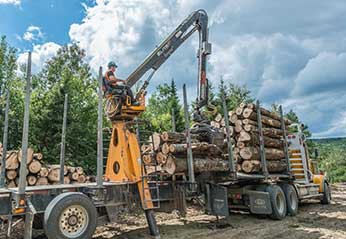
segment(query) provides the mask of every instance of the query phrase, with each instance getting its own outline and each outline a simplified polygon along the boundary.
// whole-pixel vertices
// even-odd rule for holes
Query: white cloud
[[[213,45],[213,51],[208,64],[208,77],[216,86],[221,74],[227,82],[247,85],[255,97],[259,98],[264,104],[269,105],[274,102],[284,104],[286,110],[291,109],[297,112],[301,119],[310,126],[314,134],[326,132],[334,135],[337,130],[327,131],[335,126],[333,119],[343,108],[346,101],[345,90],[346,85],[345,76],[346,29],[343,24],[346,13],[346,5],[343,0],[324,2],[292,0],[282,3],[275,0],[255,0],[214,1],[200,0],[194,1],[180,0],[160,1],[156,0],[142,1],[136,0],[124,1],[96,0],[96,5],[91,7],[85,6],[86,15],[82,21],[71,25],[69,33],[71,40],[79,43],[82,48],[86,50],[87,59],[95,73],[100,65],[105,66],[110,59],[116,60],[119,66],[119,76],[124,79],[189,13],[200,8],[206,9],[210,18],[210,40]],[[149,92],[159,83],[168,82],[174,77],[180,90],[183,83],[188,84],[189,98],[194,100],[197,70],[196,51],[198,43],[196,34],[191,40],[183,45],[160,69],[150,85]],[[338,132],[343,132],[340,127]]]
[[[23,39],[27,41],[35,41],[42,40],[44,38],[44,34],[42,32],[40,27],[31,25],[31,26],[28,27],[26,32],[23,35]]]
[[[35,73],[39,72],[42,68],[47,60],[56,55],[57,52],[61,46],[53,42],[48,42],[41,45],[35,45],[33,46],[32,55],[32,72]],[[20,65],[27,64],[27,60],[28,54],[26,53],[22,53],[18,55],[18,60],[17,60]]]
[[[16,6],[20,5],[21,1],[22,0],[0,0],[0,5],[3,4],[7,4],[18,5]]]

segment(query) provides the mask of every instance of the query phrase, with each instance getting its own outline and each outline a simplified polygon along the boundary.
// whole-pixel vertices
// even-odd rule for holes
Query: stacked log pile
[[[28,148],[27,165],[27,174],[26,176],[27,186],[42,185],[59,184],[60,172],[60,165],[53,165],[45,164],[42,153],[36,153],[30,148]],[[5,174],[6,180],[6,184],[9,188],[18,186],[19,176],[19,172],[22,159],[22,154],[21,150],[11,150],[7,152],[6,159]],[[78,167],[64,166],[64,184],[82,183],[86,182],[88,178],[85,174],[82,167]],[[0,144],[0,159],[2,156],[2,148]]]
[[[180,173],[185,173],[188,171],[187,158],[187,146],[185,133],[169,132],[163,132],[162,134],[154,133],[152,136],[153,140],[153,144],[143,145],[141,146],[143,162],[148,174],[157,171],[161,171],[169,174]],[[208,171],[210,172],[215,171],[224,171],[229,170],[228,163],[225,158],[222,150],[214,144],[211,144],[202,140],[201,136],[192,134],[191,137],[191,148],[193,155],[194,173],[200,173]]]
[[[233,153],[237,166],[237,170],[247,173],[257,173],[261,171],[260,154],[260,146],[259,129],[257,121],[257,112],[256,105],[251,103],[247,104],[243,103],[238,106],[235,111],[230,111],[228,115],[230,128],[230,134],[234,141]],[[284,149],[283,133],[281,125],[281,120],[279,115],[263,108],[260,108],[263,135],[267,168],[270,173],[279,173],[285,171],[287,164],[285,160]],[[221,128],[226,134],[225,120],[221,115],[217,115],[211,123],[212,126]],[[288,119],[284,119],[285,127],[291,123]]]

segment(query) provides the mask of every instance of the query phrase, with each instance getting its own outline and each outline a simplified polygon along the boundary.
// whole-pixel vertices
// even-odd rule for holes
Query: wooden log
[[[28,148],[27,151],[27,164],[30,164],[33,159],[33,156],[34,152],[32,148]],[[18,153],[18,159],[20,163],[22,160],[22,152],[21,149]]]
[[[194,171],[195,173],[208,172],[219,172],[228,171],[229,169],[229,164],[227,160],[220,159],[214,158],[210,158],[204,157],[206,158],[195,158],[193,159]],[[187,160],[186,158],[174,158],[174,162],[176,166],[176,171],[174,172],[186,172],[188,171]]]
[[[220,128],[221,127],[220,123],[215,121],[211,121],[210,124],[212,127],[216,128]]]
[[[15,181],[13,180],[12,180],[8,182],[7,185],[8,188],[13,188],[17,187],[17,185]]]
[[[243,129],[247,132],[251,132],[253,130],[253,126],[249,124],[245,124],[244,126],[243,124]]]
[[[223,117],[220,123],[220,126],[223,127],[227,126],[226,125],[225,119]]]
[[[68,166],[67,165],[68,173],[74,173],[76,171],[76,167]]]
[[[151,135],[152,139],[152,140],[154,148],[155,151],[159,149],[162,142],[161,141],[161,135],[157,133],[153,133],[152,137]],[[151,142],[151,139],[150,140]]]
[[[143,162],[145,165],[149,165],[153,162],[152,157],[151,155],[147,154],[146,154],[142,156]]]
[[[174,174],[176,170],[176,166],[174,161],[174,157],[171,155],[170,154],[167,158],[167,160],[165,164],[163,165],[162,170],[166,171],[167,173],[172,175]]]
[[[77,181],[79,176],[80,175],[76,172],[74,172],[70,174],[70,178],[75,181]]]
[[[236,133],[238,133],[242,131],[243,129],[242,125],[242,121],[241,120],[237,120],[235,123],[235,125],[234,129]]]
[[[281,129],[281,122],[277,120],[264,115],[262,115],[261,118],[263,124],[273,127]],[[252,109],[246,108],[243,113],[242,116],[246,119],[257,120],[257,113]]]
[[[19,163],[17,155],[17,152],[13,151],[9,151],[6,157],[6,169],[9,170],[14,170],[18,168],[19,168]]]
[[[235,112],[238,117],[240,117],[242,114],[244,109],[240,107],[237,107]]]
[[[261,168],[261,165],[260,161],[256,160],[244,160],[242,164],[242,170],[247,173],[251,173],[260,172]],[[273,173],[279,173],[285,171],[287,168],[287,164],[282,160],[277,160],[273,161],[267,161],[267,166],[268,172]]]
[[[59,182],[60,174],[60,165],[51,165],[49,171],[48,176],[47,176],[50,182]],[[64,175],[67,175],[68,173],[67,166],[64,166]]]
[[[232,111],[230,111],[229,114],[229,120],[232,124],[236,124],[235,123],[238,119],[238,117],[236,113]]]
[[[27,184],[30,186],[34,186],[35,185],[37,181],[37,177],[33,175],[28,175],[27,178]]]
[[[279,114],[275,112],[272,112],[264,108],[260,107],[261,114],[265,116],[267,116],[276,120],[281,121],[281,118]],[[255,111],[257,111],[256,105],[252,103],[251,104],[247,104],[247,108],[251,109]],[[284,118],[285,125],[289,125],[293,123],[292,121],[286,118]]]
[[[256,121],[249,119],[243,119],[242,121],[244,125],[252,125],[257,127],[258,126],[257,121]]]
[[[79,175],[84,174],[84,169],[81,167],[76,167],[76,171]],[[65,175],[66,175],[66,174],[65,173]]]
[[[82,174],[78,176],[77,182],[80,183],[85,183],[86,179],[85,175]]]
[[[162,165],[166,163],[167,158],[167,154],[162,154],[164,153],[160,152],[156,154],[156,160],[158,164]]]
[[[238,141],[237,144],[236,144],[238,149],[241,149],[245,147],[245,143],[240,141]]]
[[[41,185],[48,185],[49,183],[47,177],[40,177],[37,179],[36,186]]]
[[[18,175],[16,170],[6,170],[6,178],[9,180],[14,180],[17,176]]]
[[[165,144],[162,144],[161,150],[163,154],[168,154],[170,151],[170,145],[167,143],[163,143]]]
[[[49,173],[49,172],[48,168],[44,167],[41,167],[39,174],[40,177],[47,177]]]
[[[260,152],[258,148],[259,147],[246,147],[240,150],[240,156],[245,160],[259,160],[260,158]],[[267,160],[276,160],[284,158],[284,151],[279,149],[273,148],[265,148],[265,156]]]
[[[34,153],[33,155],[34,159],[38,160],[42,160],[43,158],[43,154],[41,153]]]
[[[247,142],[251,140],[251,136],[250,133],[246,132],[245,130],[241,130],[239,134],[238,140],[236,141],[241,142]]]
[[[70,180],[71,181],[69,177],[68,176],[64,176],[64,184],[70,184]]]
[[[235,135],[234,134],[234,127],[233,126],[229,126],[230,137],[231,136]],[[227,132],[227,128],[225,127],[224,126],[223,130],[226,136]]]
[[[222,115],[219,113],[218,113],[215,118],[214,120],[219,123],[220,123],[222,119]]]
[[[186,137],[184,133],[172,132],[163,132],[161,135],[161,139],[165,142],[182,142],[186,140]]]
[[[37,160],[32,160],[32,162],[28,165],[28,169],[30,173],[37,174],[39,171],[40,173],[40,171],[42,167],[41,163]]]

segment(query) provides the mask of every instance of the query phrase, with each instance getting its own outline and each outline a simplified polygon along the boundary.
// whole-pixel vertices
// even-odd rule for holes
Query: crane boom
[[[189,15],[156,49],[146,57],[142,64],[137,67],[126,80],[127,85],[131,87],[140,80],[142,76],[150,70],[154,72],[172,55],[175,50],[179,48],[182,43],[191,36],[197,29],[199,33],[199,48],[197,57],[198,59],[198,82],[197,93],[198,97],[197,102],[197,107],[202,107],[208,104],[208,81],[206,77],[206,65],[207,57],[211,52],[211,45],[208,41],[208,14],[203,10],[197,10]]]

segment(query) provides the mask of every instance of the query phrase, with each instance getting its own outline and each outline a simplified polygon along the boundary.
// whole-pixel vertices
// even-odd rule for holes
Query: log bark
[[[69,173],[74,173],[76,171],[76,167],[68,166],[67,167]]]
[[[12,180],[8,182],[7,187],[9,188],[13,188],[17,187],[17,185],[15,181],[13,180]]]
[[[256,160],[244,160],[241,167],[243,171],[247,173],[251,173],[260,172],[261,169],[261,165],[260,161]],[[267,161],[267,166],[268,172],[273,173],[279,173],[285,171],[287,167],[287,165],[284,161],[280,160],[276,160],[274,161]]]
[[[260,152],[258,148],[259,147],[246,147],[240,150],[240,156],[245,160],[259,160],[260,158]],[[265,156],[267,160],[276,160],[284,158],[284,151],[279,149],[273,148],[265,148]]]
[[[281,122],[277,120],[264,115],[262,115],[261,118],[263,124],[273,127],[281,129]],[[242,114],[243,118],[248,119],[250,119],[256,121],[257,119],[257,114],[254,110],[247,108],[246,108]]]
[[[281,118],[279,114],[278,113],[272,112],[264,108],[260,107],[261,114],[265,116],[267,116],[276,120],[281,121]],[[256,104],[251,103],[249,104],[247,104],[247,108],[249,108],[255,111],[257,111],[257,109],[255,105]],[[289,125],[293,123],[292,121],[286,118],[284,118],[285,125]]]
[[[41,163],[37,160],[32,160],[32,162],[28,165],[28,169],[30,173],[37,174],[39,171],[40,173],[40,171],[42,167]]]
[[[186,137],[184,133],[172,132],[163,132],[161,135],[161,139],[165,142],[182,142],[186,140]]]
[[[174,157],[170,155],[167,158],[167,160],[165,164],[164,166],[163,164],[162,170],[166,171],[167,173],[172,175],[173,174],[174,174],[176,170],[176,166],[174,161]]]
[[[71,180],[70,179],[68,176],[64,176],[64,184],[70,184]]]
[[[210,158],[195,158],[193,159],[194,171],[195,173],[208,172],[218,172],[227,171],[229,170],[229,166],[228,161],[222,159]],[[176,166],[176,171],[174,172],[186,172],[188,171],[187,160],[186,158],[176,158],[175,157],[174,162]]]

